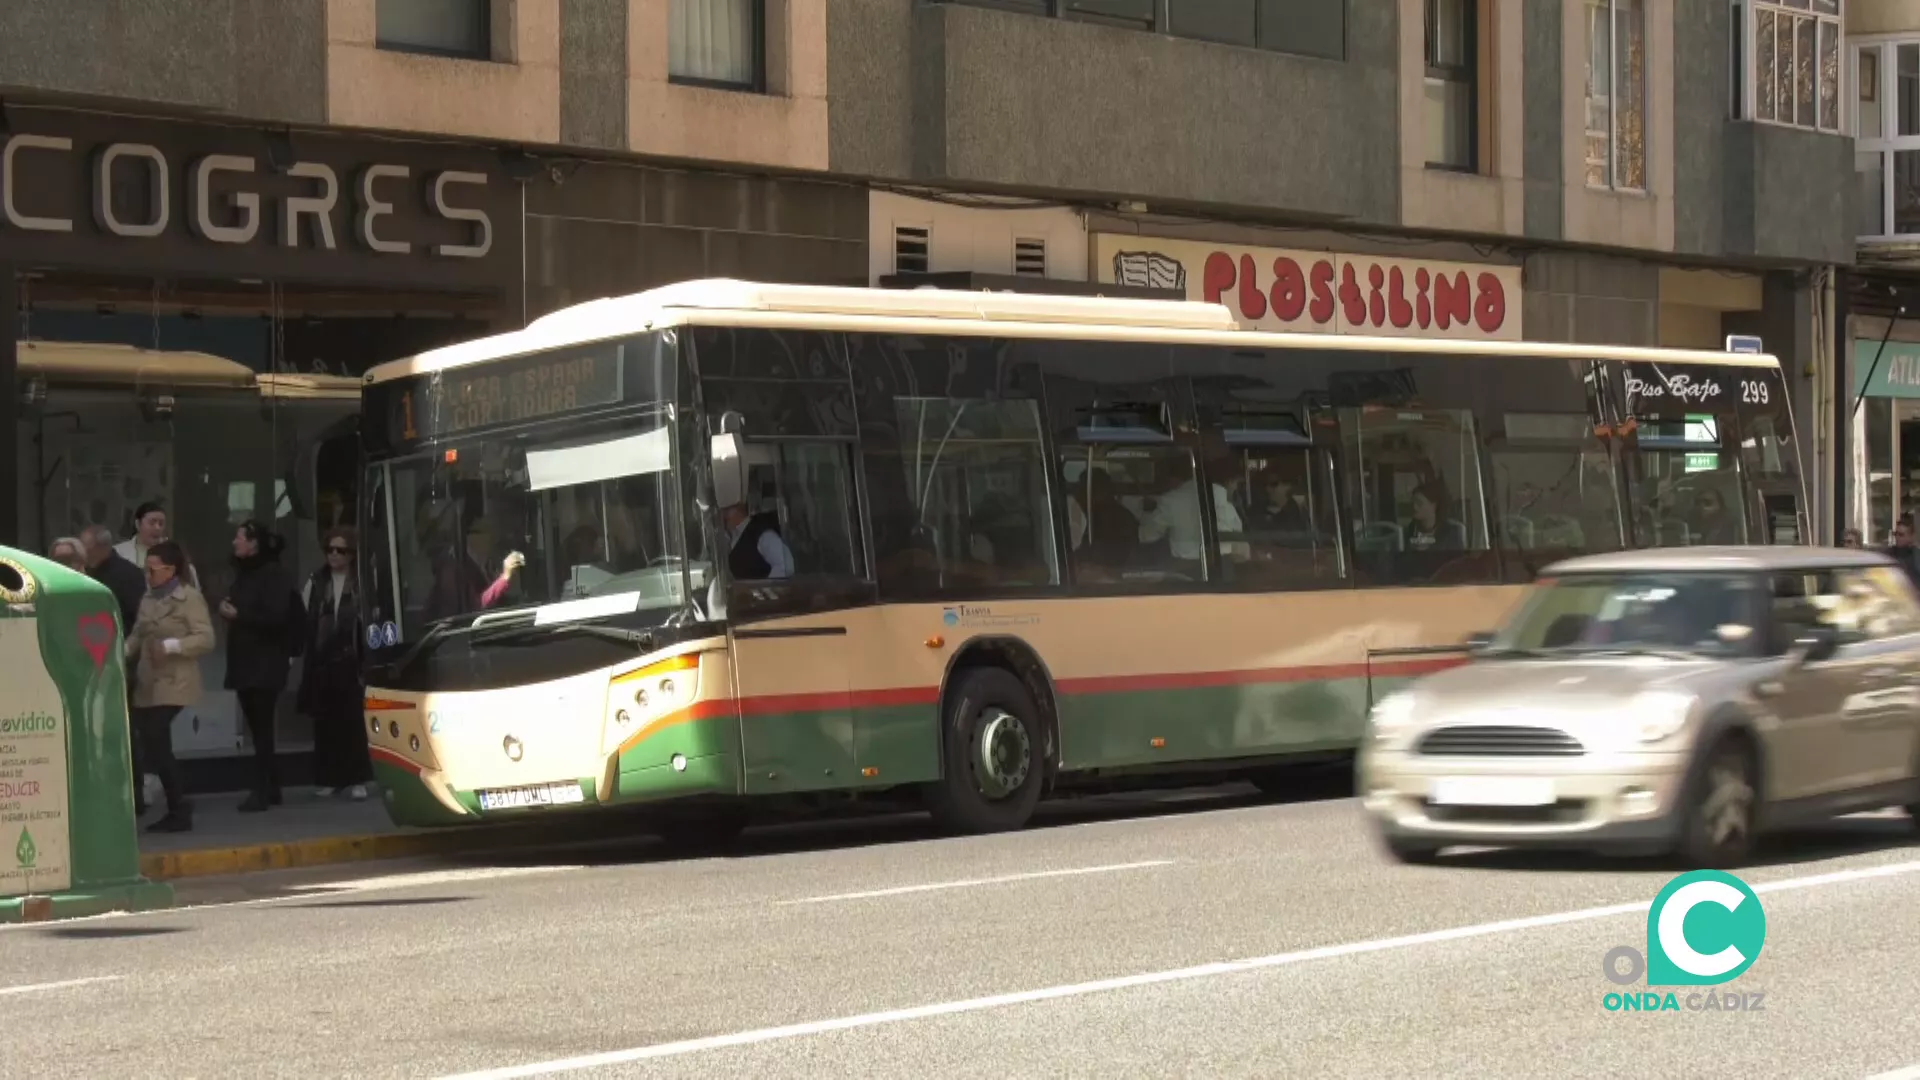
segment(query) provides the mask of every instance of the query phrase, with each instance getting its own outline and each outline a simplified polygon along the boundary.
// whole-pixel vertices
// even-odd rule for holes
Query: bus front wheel
[[[962,670],[946,696],[942,715],[943,777],[928,790],[928,804],[936,823],[949,832],[980,833],[1015,830],[1025,825],[1038,802],[1043,784],[1043,749],[1047,742],[1041,713],[1024,683],[1010,671],[995,666]]]

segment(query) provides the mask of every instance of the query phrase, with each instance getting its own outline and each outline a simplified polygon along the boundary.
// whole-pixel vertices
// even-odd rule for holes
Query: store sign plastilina
[[[1521,340],[1522,273],[1518,266],[1457,263],[1366,255],[1255,247],[1118,234],[1098,234],[1095,241],[1095,271],[1100,282],[1181,290],[1189,300],[1223,304],[1249,330],[1509,341]]]
[[[6,690],[0,702],[0,897],[62,891],[71,886],[67,777],[68,770],[65,713],[59,689],[43,663],[37,625],[34,619],[0,619],[0,670]]]

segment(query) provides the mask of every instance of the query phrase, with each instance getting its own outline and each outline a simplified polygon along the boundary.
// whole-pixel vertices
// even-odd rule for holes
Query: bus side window
[[[1059,581],[1038,402],[1025,399],[983,399],[898,396],[894,401],[901,462],[908,495],[907,548],[895,561],[920,590],[946,592],[1054,585]]]
[[[1508,413],[1491,449],[1493,522],[1506,551],[1530,581],[1545,564],[1577,554],[1616,551],[1623,546],[1623,520],[1611,452],[1594,432],[1592,420],[1584,413]]]
[[[1346,579],[1346,568],[1338,534],[1329,455],[1308,445],[1239,445],[1229,431],[1227,452],[1213,460],[1208,479],[1226,485],[1233,494],[1240,530],[1229,529],[1231,521],[1217,519],[1224,574],[1228,581],[1256,589],[1305,588]]]
[[[1374,585],[1495,583],[1501,578],[1489,537],[1476,425],[1470,410],[1369,406],[1338,409],[1347,512],[1352,519],[1357,568]]]
[[[864,577],[864,549],[858,524],[858,508],[853,481],[851,445],[835,440],[765,442],[770,460],[752,462],[748,471],[748,513],[777,523],[779,533],[791,556],[793,576]]]

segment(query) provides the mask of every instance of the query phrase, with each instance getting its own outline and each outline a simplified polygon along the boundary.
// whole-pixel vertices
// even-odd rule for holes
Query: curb
[[[458,854],[501,849],[531,840],[537,835],[522,827],[462,828],[437,833],[396,833],[322,837],[303,840],[146,854],[140,857],[140,873],[152,882],[425,856]]]
[[[151,882],[417,857],[491,853],[536,846],[562,846],[634,835],[632,821],[615,816],[563,823],[556,819],[539,819],[402,832],[345,835],[224,847],[141,854],[140,875]]]

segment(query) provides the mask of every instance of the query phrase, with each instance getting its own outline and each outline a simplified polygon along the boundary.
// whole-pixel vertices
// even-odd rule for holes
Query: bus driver
[[[751,515],[744,503],[736,503],[723,510],[723,521],[726,526],[730,545],[728,564],[732,578],[737,581],[779,580],[791,577],[793,570],[793,558],[790,550],[780,535],[776,512],[771,510]]]

